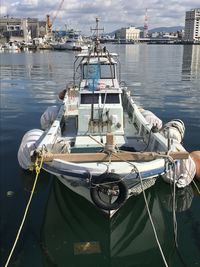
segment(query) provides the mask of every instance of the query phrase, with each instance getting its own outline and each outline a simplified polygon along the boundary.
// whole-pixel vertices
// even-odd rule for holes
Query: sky
[[[97,16],[100,20],[101,28],[104,28],[104,33],[109,33],[120,28],[130,26],[139,27],[144,25],[145,11],[147,9],[148,28],[151,29],[158,27],[179,26],[184,26],[185,20],[185,12],[195,8],[200,8],[200,0],[122,0],[44,0],[0,0],[0,16],[19,17],[25,18],[29,17],[33,18],[37,18],[41,20],[46,20],[46,15],[49,14],[51,19],[55,18],[53,25],[53,29],[59,30],[67,28],[73,28],[89,34],[91,27],[95,27],[95,19]],[[59,8],[62,2],[62,5],[60,9]]]

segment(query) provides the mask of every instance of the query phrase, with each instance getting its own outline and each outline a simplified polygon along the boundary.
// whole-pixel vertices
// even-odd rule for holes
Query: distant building
[[[19,41],[26,40],[27,38],[27,34],[30,35],[30,38],[43,37],[45,34],[45,26],[46,22],[44,21],[40,21],[39,22],[37,18],[21,18],[3,17],[5,18],[0,18],[0,36],[4,37],[8,40],[13,41]]]
[[[185,21],[185,33],[184,40],[190,42],[195,42],[200,41],[200,8],[196,8],[186,12]]]
[[[122,28],[116,32],[115,37],[116,38],[123,41],[127,42],[138,41],[140,37],[140,29],[136,29],[136,28],[131,26],[131,27],[126,28]]]
[[[43,37],[47,34],[46,27],[46,21],[39,21],[39,37]]]
[[[147,14],[147,10],[146,8],[145,13],[144,25],[143,32],[143,38],[147,38],[148,36],[148,19]]]

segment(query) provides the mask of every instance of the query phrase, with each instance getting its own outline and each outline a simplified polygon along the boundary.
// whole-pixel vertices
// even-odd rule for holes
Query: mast
[[[94,53],[97,53],[97,56],[99,60],[99,53],[101,49],[100,48],[99,32],[100,30],[104,31],[104,28],[99,28],[99,19],[97,16],[96,20],[96,24],[95,28],[91,28],[91,31],[94,31],[95,33],[94,51]],[[94,77],[93,82],[93,100],[91,106],[91,112],[90,125],[93,130],[94,116],[94,98],[95,92],[94,94],[95,88],[95,78],[97,77]]]
[[[92,29],[90,30],[95,32],[95,45],[94,49],[97,50],[94,52],[98,52],[99,50],[99,46],[100,42],[99,37],[99,31],[104,31],[104,28],[99,28],[99,19],[97,16],[96,21],[96,27],[94,28],[90,28]]]

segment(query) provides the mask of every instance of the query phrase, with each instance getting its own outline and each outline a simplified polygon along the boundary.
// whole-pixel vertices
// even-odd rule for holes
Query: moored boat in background
[[[71,31],[68,31],[65,37],[60,39],[59,41],[52,42],[51,45],[52,46],[54,50],[76,50],[74,51],[88,50],[89,46],[88,42],[86,42],[81,34],[77,33],[73,30],[69,30]]]
[[[17,42],[10,41],[1,46],[1,50],[7,52],[20,52],[20,48]]]

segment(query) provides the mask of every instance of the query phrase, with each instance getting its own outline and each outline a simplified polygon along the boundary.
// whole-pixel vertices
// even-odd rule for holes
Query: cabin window
[[[86,79],[91,79],[95,80],[102,79],[113,79],[115,78],[114,65],[106,64],[88,64],[90,65],[85,64],[83,68],[83,78]]]
[[[104,104],[102,103],[111,104],[118,104],[120,103],[119,94],[115,93],[111,94],[107,93],[109,94],[101,94],[101,103]]]
[[[98,64],[91,64],[87,65],[84,65],[84,69],[83,73],[84,79],[91,79],[96,80],[100,79],[100,65]]]
[[[102,64],[101,67],[101,79],[113,79],[115,78],[114,65],[106,64]]]
[[[98,104],[99,102],[99,95],[97,94],[81,94],[81,104]]]

